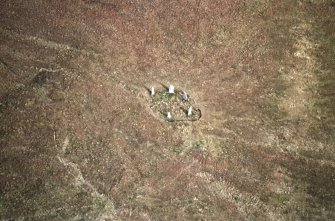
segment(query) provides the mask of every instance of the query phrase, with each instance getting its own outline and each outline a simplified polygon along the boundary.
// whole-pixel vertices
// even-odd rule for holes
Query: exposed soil
[[[115,1],[101,0],[45,1],[20,1],[2,0],[0,6],[0,220],[291,220],[335,220],[335,16],[335,4],[333,0],[309,0],[292,1],[256,0]],[[172,84],[177,88],[174,95],[167,94],[163,86]],[[190,95],[188,102],[181,99],[182,89]],[[156,96],[150,96],[147,88],[156,87]],[[193,107],[192,116],[187,114],[189,106]],[[167,112],[172,112],[172,120],[167,118]]]

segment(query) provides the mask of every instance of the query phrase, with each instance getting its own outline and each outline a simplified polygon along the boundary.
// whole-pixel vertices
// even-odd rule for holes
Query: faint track
[[[289,70],[288,74],[284,75],[284,80],[293,85],[285,91],[285,95],[278,104],[284,111],[288,113],[291,118],[295,118],[308,120],[310,119],[309,114],[308,105],[313,94],[311,90],[313,86],[317,80],[314,74],[317,66],[318,66],[317,60],[313,54],[315,50],[318,46],[317,42],[313,41],[306,33],[312,32],[313,28],[313,22],[303,20],[295,26],[290,30],[294,36],[295,40],[294,49],[295,47],[294,57],[296,61],[296,67]]]
[[[218,197],[228,201],[236,205],[239,211],[243,216],[249,220],[251,214],[252,214],[250,210],[258,211],[259,210],[266,211],[267,216],[268,220],[274,221],[278,221],[285,220],[282,216],[278,211],[274,211],[274,209],[261,202],[259,198],[250,194],[241,192],[236,188],[223,180],[221,180],[210,184],[209,189],[214,197]]]
[[[93,51],[85,49],[78,49],[66,44],[64,44],[58,43],[34,36],[22,34],[12,31],[0,28],[0,36],[6,37],[17,41],[29,42],[34,44],[38,46],[52,49],[60,51],[68,51],[82,54],[88,56],[92,56],[96,57],[99,55]]]
[[[62,153],[57,155],[57,158],[62,165],[67,168],[71,171],[75,178],[75,186],[86,187],[87,187],[93,196],[98,198],[105,202],[105,210],[106,211],[98,213],[100,214],[98,218],[95,220],[106,220],[104,219],[120,220],[116,215],[116,213],[114,205],[112,201],[108,197],[103,194],[99,193],[95,187],[88,181],[84,178],[82,173],[78,165],[65,158],[63,155],[66,150],[69,143],[70,142],[68,137],[66,137],[64,141],[62,147]],[[54,134],[54,138],[55,140],[55,136]]]

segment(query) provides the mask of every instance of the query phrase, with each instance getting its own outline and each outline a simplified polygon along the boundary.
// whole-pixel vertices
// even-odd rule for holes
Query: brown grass
[[[334,145],[333,64],[333,1],[246,1],[242,0],[134,1],[78,1],[25,2],[1,1],[0,6],[0,78],[0,219],[91,220],[334,220]],[[193,105],[202,110],[201,120],[192,122],[166,122],[154,107],[145,88],[171,84],[190,93]]]

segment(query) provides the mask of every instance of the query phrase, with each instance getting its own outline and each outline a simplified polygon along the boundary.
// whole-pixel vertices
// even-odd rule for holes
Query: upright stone
[[[193,106],[189,107],[187,115],[188,117],[192,115],[192,107]]]
[[[188,94],[184,91],[183,90],[182,97],[183,102],[184,101],[188,101],[189,97],[188,99]]]
[[[174,94],[174,87],[175,86],[171,85],[170,84],[168,93],[170,94]]]
[[[155,92],[154,87],[152,87],[151,90],[151,96],[154,96]]]

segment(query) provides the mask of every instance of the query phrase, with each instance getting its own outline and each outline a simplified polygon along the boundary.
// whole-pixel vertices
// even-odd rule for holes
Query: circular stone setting
[[[153,111],[157,113],[161,117],[170,122],[185,121],[198,121],[201,117],[201,110],[196,107],[194,100],[189,94],[187,100],[183,99],[184,91],[175,90],[174,93],[170,93],[167,91],[158,91],[153,95],[151,95],[151,101],[150,106]],[[170,113],[171,117],[167,114]],[[191,112],[190,110],[191,107]]]

